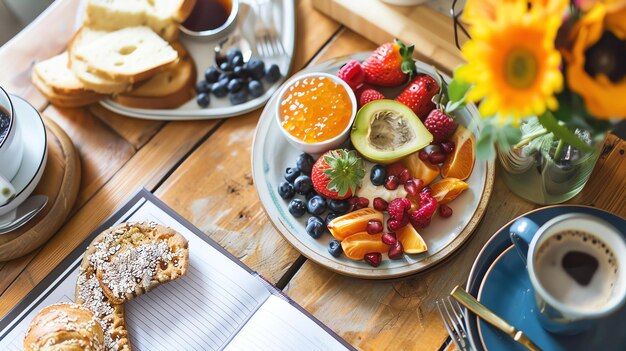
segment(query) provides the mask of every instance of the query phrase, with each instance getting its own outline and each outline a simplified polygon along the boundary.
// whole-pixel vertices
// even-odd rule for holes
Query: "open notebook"
[[[115,224],[126,221],[152,220],[175,229],[189,240],[190,263],[187,275],[175,281],[160,286],[154,290],[126,303],[126,319],[133,349],[138,351],[183,350],[354,350],[351,346],[294,302],[289,299],[196,228],[147,191],[143,189],[98,229],[57,267],[21,302],[0,321],[0,351],[22,351],[22,341],[29,323],[36,313],[44,307],[53,303],[73,301],[78,268],[84,251],[93,238],[103,230]]]

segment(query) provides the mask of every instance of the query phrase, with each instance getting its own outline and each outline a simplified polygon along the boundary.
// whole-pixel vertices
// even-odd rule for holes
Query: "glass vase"
[[[544,129],[535,121],[531,120],[521,126],[522,132],[521,142],[506,150],[498,148],[498,156],[500,167],[499,171],[510,190],[519,196],[534,203],[544,205],[562,203],[574,197],[583,189],[591,174],[601,151],[601,147],[604,135],[591,136],[587,131],[576,129],[574,133],[593,148],[589,151],[579,150],[556,138]]]

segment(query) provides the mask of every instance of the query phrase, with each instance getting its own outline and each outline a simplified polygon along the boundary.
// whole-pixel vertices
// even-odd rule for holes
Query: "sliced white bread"
[[[85,90],[83,93],[61,94],[54,91],[38,76],[40,75],[33,73],[31,77],[33,83],[44,96],[55,106],[72,108],[86,106],[101,100],[106,96],[94,92]]]
[[[178,59],[178,54],[173,48],[150,28],[145,26],[123,28],[116,31],[110,32],[82,45],[73,46],[71,53],[73,57],[84,62],[87,66],[87,71],[94,73],[99,76],[120,82],[138,82],[151,77],[156,74],[165,70]]]
[[[68,46],[69,60],[69,67],[76,76],[83,84],[87,89],[104,94],[114,94],[123,92],[129,90],[130,86],[129,82],[120,82],[97,75],[90,71],[86,63],[82,60],[76,57],[76,50],[93,42],[108,33],[107,32],[94,30],[83,27],[74,35]]]
[[[63,94],[78,94],[82,93],[86,90],[84,85],[68,67],[69,55],[67,51],[63,52],[63,53],[43,61],[36,63],[33,68],[33,75],[37,75],[42,82],[56,93]]]

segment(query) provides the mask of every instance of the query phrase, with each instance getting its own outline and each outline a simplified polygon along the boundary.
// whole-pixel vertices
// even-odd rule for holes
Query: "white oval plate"
[[[22,140],[24,144],[24,150],[21,164],[17,174],[11,181],[16,191],[16,197],[7,204],[0,206],[0,216],[10,212],[30,196],[39,182],[44,171],[47,159],[47,136],[45,127],[42,119],[37,110],[25,100],[15,95],[11,95],[11,100],[15,109],[18,123],[18,132],[22,132]]]
[[[231,105],[227,97],[223,98],[217,98],[212,94],[211,99],[211,105],[207,108],[202,108],[197,105],[195,97],[176,109],[144,109],[130,108],[117,103],[110,99],[106,99],[100,102],[102,106],[114,112],[130,117],[157,120],[190,120],[217,119],[238,116],[254,110],[266,103],[290,73],[295,47],[295,9],[293,0],[272,0],[274,13],[273,17],[276,21],[277,30],[281,35],[282,43],[288,55],[264,59],[266,65],[277,64],[280,68],[282,79],[267,88],[266,92],[262,96],[250,100],[240,105]],[[218,43],[218,39],[214,42],[202,42],[180,33],[180,39],[188,50],[196,65],[197,71],[197,81],[204,79],[204,70],[212,64],[214,57],[214,48]],[[254,24],[247,22],[242,29],[243,35],[251,42],[251,46],[255,47],[254,38]]]
[[[453,215],[448,219],[434,218],[430,226],[419,231],[429,247],[427,252],[415,255],[405,255],[401,260],[389,260],[385,255],[380,267],[373,267],[363,261],[354,261],[342,255],[337,259],[328,253],[327,247],[332,238],[328,233],[318,239],[314,239],[305,233],[306,215],[296,219],[288,211],[288,201],[281,199],[277,192],[278,184],[282,181],[285,168],[293,166],[297,157],[301,152],[290,145],[281,133],[274,117],[277,100],[275,95],[265,107],[256,129],[252,152],[252,172],[257,191],[266,213],[280,234],[306,257],[338,273],[362,278],[383,279],[405,276],[420,272],[431,267],[446,258],[461,246],[469,237],[478,224],[483,215],[493,187],[494,173],[494,162],[476,161],[471,175],[466,181],[470,187],[450,204],[454,211]],[[334,59],[306,69],[294,76],[314,71],[335,74],[342,64],[351,59],[364,60],[371,53],[361,53]],[[480,118],[476,106],[472,104],[455,114],[458,122],[466,126],[474,118]],[[418,71],[434,74],[434,69],[429,65],[416,61]],[[473,132],[478,138],[478,131]]]

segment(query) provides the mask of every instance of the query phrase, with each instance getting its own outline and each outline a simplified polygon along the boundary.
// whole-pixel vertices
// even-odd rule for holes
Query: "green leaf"
[[[449,114],[450,113],[461,108],[465,107],[466,103],[467,102],[463,100],[455,101],[449,100],[445,108],[445,112]]]
[[[594,149],[577,136],[570,130],[566,127],[558,123],[558,121],[550,111],[546,111],[543,115],[538,118],[539,121],[544,128],[549,131],[553,133],[555,137],[562,140],[566,143],[580,150],[590,152]]]
[[[470,83],[463,81],[455,77],[450,83],[447,90],[449,100],[455,102],[460,101],[464,101],[466,96],[469,91],[471,87]]]
[[[494,127],[491,125],[485,125],[479,136],[477,140],[476,149],[476,154],[478,159],[483,160],[491,160],[495,158],[495,153],[494,142],[495,138]]]

